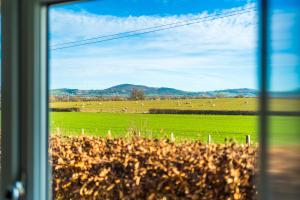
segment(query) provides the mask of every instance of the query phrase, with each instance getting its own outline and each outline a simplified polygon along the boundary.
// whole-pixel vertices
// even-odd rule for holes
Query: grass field
[[[205,142],[209,134],[211,134],[215,142],[224,142],[224,137],[233,138],[241,142],[245,140],[245,135],[248,134],[252,135],[253,139],[256,140],[256,117],[252,116],[245,116],[207,115],[191,115],[157,114],[158,115],[140,114],[112,113],[52,113],[52,125],[51,123],[52,132],[57,132],[58,130],[68,135],[72,134],[79,135],[82,133],[82,129],[84,129],[85,134],[94,135],[106,136],[109,129],[114,137],[119,137],[124,136],[127,132],[140,131],[143,136],[159,138],[166,137],[170,137],[170,134],[173,132],[176,138],[180,140],[185,139],[199,139]]]
[[[75,107],[79,108],[83,112],[113,112],[136,113],[144,113],[148,112],[150,108],[165,109],[170,109],[193,110],[237,110],[254,111],[258,109],[258,100],[255,98],[220,98],[216,99],[194,99],[176,100],[172,99],[168,100],[155,100],[133,101],[105,101],[83,102],[55,102],[50,104],[50,107],[57,108],[62,108]],[[296,111],[295,108],[298,108],[300,104],[300,101],[296,99],[273,99],[270,103],[270,109],[278,111]]]
[[[140,131],[142,136],[159,138],[168,137],[173,133],[177,141],[184,140],[196,140],[207,141],[208,134],[211,134],[214,142],[219,143],[223,143],[225,138],[232,138],[241,143],[245,142],[245,136],[250,134],[253,142],[257,142],[257,122],[258,118],[255,116],[238,116],[216,115],[180,115],[156,114],[158,115],[142,114],[112,113],[72,113],[68,112],[64,113],[59,112],[57,113],[51,113],[51,132],[69,135],[80,135],[84,129],[84,135],[107,136],[109,129],[114,137],[123,137],[134,131]],[[274,116],[271,121],[272,123],[272,132],[274,133],[272,143],[293,143],[298,134],[297,129],[299,117],[280,117]],[[287,131],[286,127],[290,127]]]
[[[221,98],[219,99],[197,99],[175,100],[155,100],[133,101],[108,101],[86,102],[59,102],[51,103],[50,107],[61,108],[76,107],[80,108],[81,112],[53,112],[51,115],[51,133],[57,133],[69,135],[79,135],[83,132],[87,135],[106,136],[109,130],[113,137],[121,137],[128,136],[134,132],[140,132],[142,136],[158,138],[169,137],[173,133],[177,141],[184,140],[197,140],[206,141],[209,134],[211,135],[214,142],[223,143],[225,138],[234,139],[240,143],[245,142],[245,135],[251,135],[252,142],[257,142],[258,116],[244,116],[238,115],[234,116],[226,115],[199,115],[155,114],[146,114],[150,108],[160,108],[198,110],[242,110],[253,111],[257,110],[257,99],[253,98]],[[298,122],[300,117],[285,117],[273,116],[270,121],[272,133],[271,138],[273,144],[290,143],[299,142],[298,138]],[[272,110],[292,110],[299,101],[291,99],[273,99],[271,105]]]

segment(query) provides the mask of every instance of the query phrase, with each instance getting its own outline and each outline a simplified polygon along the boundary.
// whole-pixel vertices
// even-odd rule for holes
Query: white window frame
[[[2,8],[2,79],[2,133],[1,184],[0,199],[24,199],[37,200],[50,199],[50,179],[48,171],[48,132],[47,105],[48,105],[47,96],[47,6],[39,0],[2,0],[1,10]]]
[[[2,115],[1,119],[2,127],[2,151],[1,166],[0,199],[13,199],[8,197],[21,190],[16,183],[20,183],[24,186],[25,194],[24,199],[35,200],[44,200],[51,199],[51,183],[50,170],[48,164],[48,66],[47,54],[48,54],[47,44],[48,40],[47,19],[47,8],[49,4],[68,2],[75,0],[2,0],[2,80]],[[267,64],[267,42],[268,38],[267,31],[267,16],[268,0],[258,0],[259,4],[260,21],[259,36],[260,40],[258,49],[260,88],[261,93],[260,98],[260,168],[259,189],[260,199],[269,199],[267,170],[267,136],[268,130],[267,117],[267,98],[268,73]]]

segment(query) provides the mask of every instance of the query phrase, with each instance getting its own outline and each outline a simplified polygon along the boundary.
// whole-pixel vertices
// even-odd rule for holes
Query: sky
[[[119,84],[127,83],[159,87],[169,87],[189,91],[203,91],[233,88],[257,88],[257,40],[258,28],[256,7],[255,1],[245,0],[212,0],[208,1],[188,0],[99,0],[80,3],[63,4],[51,7],[49,12],[50,64],[50,88],[102,89]],[[294,87],[300,80],[294,75],[298,61],[293,44],[275,44],[273,56],[274,64],[279,68],[273,71],[274,77],[281,77],[283,73],[287,74],[283,81],[290,80],[283,88],[282,84],[277,84],[276,89],[281,90]],[[58,45],[62,43],[85,40],[91,38],[169,24],[186,24],[194,19],[203,19],[196,23],[154,32],[110,40],[117,36],[112,36],[89,41],[99,41],[93,44],[83,45],[86,41],[70,44]],[[286,11],[276,10],[275,20],[279,22],[271,29],[278,30],[292,29],[294,16]],[[224,16],[233,12],[239,12],[243,14],[211,20],[215,15]],[[60,49],[58,48],[80,43],[81,46]],[[273,37],[281,38],[283,34],[278,34]],[[104,39],[110,39],[107,41],[98,42]],[[286,67],[287,60],[290,66]],[[294,37],[294,31],[290,37]]]

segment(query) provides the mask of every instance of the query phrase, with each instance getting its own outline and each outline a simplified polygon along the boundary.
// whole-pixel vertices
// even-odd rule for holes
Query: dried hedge
[[[132,138],[131,140],[121,139],[108,139],[96,137],[74,137],[52,136],[50,142],[52,160],[51,161],[53,173],[53,194],[56,199],[143,199],[151,200],[158,199],[215,199],[219,200],[228,199],[257,199],[257,194],[254,182],[256,157],[257,153],[256,147],[233,144],[222,145],[216,144],[206,145],[199,142],[184,142],[176,144],[167,140],[145,139]]]

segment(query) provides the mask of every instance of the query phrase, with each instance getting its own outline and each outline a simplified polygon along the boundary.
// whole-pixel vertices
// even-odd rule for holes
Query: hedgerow
[[[97,137],[87,137],[83,136],[77,137],[52,136],[50,140],[50,147],[53,178],[53,194],[55,199],[122,199],[126,200],[137,199],[145,199],[149,200],[160,199],[216,199],[220,200],[227,199],[257,199],[257,193],[255,182],[257,149],[255,146],[239,145],[233,143],[227,144],[212,144],[208,145],[195,141],[176,143],[166,140],[134,138],[130,139],[109,139]]]

